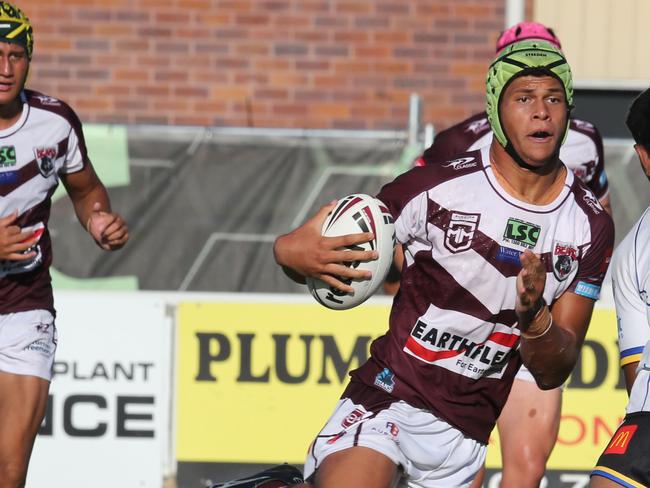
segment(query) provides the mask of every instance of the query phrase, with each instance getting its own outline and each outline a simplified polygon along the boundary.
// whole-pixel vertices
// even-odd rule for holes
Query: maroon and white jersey
[[[389,331],[372,344],[370,360],[351,373],[352,379],[383,390],[415,407],[428,409],[474,439],[486,444],[522,361],[518,351],[520,335],[515,312],[516,277],[521,268],[520,254],[527,249],[539,254],[547,269],[544,298],[550,305],[566,291],[597,300],[613,244],[613,222],[593,194],[568,170],[563,190],[552,203],[540,207],[514,199],[499,185],[489,164],[489,146],[481,150],[459,155],[451,160],[415,168],[383,187],[378,196],[394,215],[396,237],[404,248],[405,261],[400,290],[392,307]]]
[[[595,126],[588,122],[571,118],[567,138],[560,150],[560,158],[569,169],[588,186],[600,201],[608,195],[608,182],[604,166],[604,155],[602,138]],[[425,151],[421,158],[416,161],[416,165],[428,164],[434,160],[438,161],[447,160],[460,153],[476,150],[491,144],[493,135],[485,112],[475,115],[439,133],[435,138],[432,146]]]
[[[70,107],[57,99],[26,89],[21,95],[23,109],[20,118],[12,127],[0,131],[0,216],[5,217],[18,210],[17,224],[24,229],[29,228],[41,235],[40,239],[31,250],[36,251],[36,256],[26,261],[12,261],[0,260],[0,314],[4,314],[35,309],[45,309],[54,312],[49,267],[52,261],[51,241],[47,226],[50,214],[51,198],[59,183],[59,175],[81,171],[89,161],[79,119]]]

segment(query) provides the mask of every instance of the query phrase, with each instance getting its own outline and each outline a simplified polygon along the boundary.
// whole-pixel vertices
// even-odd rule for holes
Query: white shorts
[[[515,379],[518,380],[527,381],[536,384],[536,382],[532,374],[526,367],[522,364],[520,368],[515,376]],[[564,390],[566,383],[566,381],[562,386],[558,387]]]
[[[0,371],[14,374],[36,376],[51,381],[52,377],[52,370],[57,343],[57,333],[52,313],[45,310],[34,310],[0,315]]]
[[[517,373],[514,379],[536,383],[535,379],[534,378],[528,369],[522,364]]]
[[[400,478],[394,486],[414,488],[435,488],[468,487],[484,463],[486,446],[468,437],[428,411],[413,407],[400,400],[377,412],[372,412],[346,398],[340,400],[333,414],[310,447],[304,468],[305,479],[312,475],[327,456],[338,451],[357,446],[370,448],[385,455],[401,468]]]

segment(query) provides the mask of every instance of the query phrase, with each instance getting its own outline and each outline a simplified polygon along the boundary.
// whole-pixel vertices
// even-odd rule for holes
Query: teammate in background
[[[630,398],[623,423],[618,428],[593,470],[590,484],[590,488],[641,487],[650,487],[650,284],[650,206],[617,248],[612,260],[612,279],[617,320],[621,364]],[[650,89],[646,89],[631,105],[626,122],[635,142],[635,149],[643,169],[650,181]]]
[[[394,215],[397,238],[404,248],[405,261],[400,292],[393,302],[388,333],[373,342],[370,359],[351,374],[351,379],[332,417],[310,446],[305,466],[305,477],[319,488],[388,487],[393,482],[423,488],[443,486],[468,487],[483,464],[488,440],[522,361],[543,390],[560,387],[575,366],[613,246],[613,222],[595,197],[559,160],[559,149],[567,134],[573,92],[569,67],[561,52],[543,40],[512,43],[499,54],[487,72],[487,117],[496,136],[489,147],[455,156],[463,165],[443,165],[444,160],[407,172],[383,188],[378,195]],[[324,238],[319,229],[333,205],[327,205],[300,227],[276,240],[274,251],[277,262],[298,281],[309,275],[348,293],[353,290],[340,279],[367,279],[367,272],[345,266],[342,262],[373,259],[373,252],[337,249],[367,241],[369,234]]]
[[[558,435],[561,414],[562,388],[545,391],[538,388],[532,375],[523,366],[516,377],[508,400],[497,422],[501,443],[502,471],[501,488],[522,488],[539,486]],[[560,159],[593,193],[611,216],[611,210],[607,179],[604,167],[604,157],[602,137],[594,125],[588,122],[571,117],[567,139],[560,149]],[[454,167],[463,167],[463,158],[453,160],[460,153],[476,150],[491,145],[493,136],[486,112],[481,112],[439,133],[432,144],[415,163],[420,166],[437,162]],[[526,39],[545,40],[561,50],[561,45],[553,30],[540,23],[532,22],[521,22],[504,31],[497,40],[496,49],[497,54],[514,42]],[[399,271],[403,258],[398,247],[390,274],[384,285],[384,292],[394,295],[399,287]],[[481,487],[484,475],[483,470],[471,488]],[[520,435],[523,430],[528,435]]]
[[[72,201],[78,219],[101,248],[111,250],[120,249],[128,240],[128,230],[121,217],[112,212],[106,190],[95,173],[87,155],[80,121],[70,107],[56,99],[24,88],[33,52],[33,32],[29,20],[19,9],[5,1],[0,1],[0,139],[2,160],[0,166],[0,276],[0,430],[0,488],[17,488],[25,485],[28,464],[36,434],[44,416],[57,341],[52,291],[49,267],[52,261],[51,239],[47,227],[53,193],[61,179]]]

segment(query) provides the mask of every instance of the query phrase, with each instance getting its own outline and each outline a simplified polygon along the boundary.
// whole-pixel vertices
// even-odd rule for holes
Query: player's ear
[[[650,152],[647,148],[640,144],[634,144],[634,148],[638,156],[642,166],[646,174],[646,175],[650,176]]]

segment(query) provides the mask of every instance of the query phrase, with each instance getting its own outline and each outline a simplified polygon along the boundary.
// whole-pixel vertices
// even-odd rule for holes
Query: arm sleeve
[[[74,173],[83,170],[90,161],[89,160],[81,122],[75,112],[69,107],[67,107],[69,111],[67,117],[71,127],[68,139],[68,145],[64,163],[60,171],[61,173],[68,174]]]
[[[614,241],[614,230],[613,221],[605,212],[601,212],[598,217],[600,217],[590,222],[591,228],[591,243],[585,249],[584,255],[580,260],[577,274],[569,287],[567,291],[595,300],[599,299],[602,282],[607,271],[612,253]]]
[[[467,150],[469,146],[464,138],[459,135],[461,133],[458,126],[453,126],[441,132],[435,137],[432,145],[423,152],[422,159],[425,165],[431,164],[435,162],[446,161]]]
[[[426,216],[428,200],[426,185],[422,182],[427,180],[426,174],[435,168],[417,167],[400,176],[383,187],[377,196],[387,207],[394,217],[396,238],[399,243],[405,244],[426,234]]]

